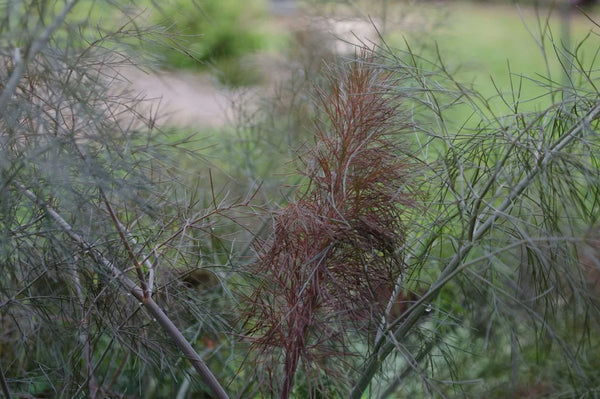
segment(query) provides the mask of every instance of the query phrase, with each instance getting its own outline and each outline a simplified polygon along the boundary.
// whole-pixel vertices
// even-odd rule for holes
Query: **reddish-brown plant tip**
[[[383,316],[395,284],[403,270],[402,247],[404,239],[403,213],[411,207],[411,197],[407,191],[408,177],[413,170],[397,135],[408,128],[398,109],[398,99],[389,91],[390,83],[386,73],[372,64],[372,56],[364,54],[360,59],[342,67],[331,70],[330,90],[322,90],[319,103],[329,120],[318,125],[314,148],[302,158],[306,169],[300,172],[310,180],[309,188],[276,215],[273,235],[258,248],[258,258],[251,270],[262,282],[251,296],[248,312],[248,331],[259,357],[269,355],[272,359],[261,364],[279,368],[280,381],[269,382],[283,399],[290,396],[299,366],[303,368],[309,377],[328,365],[316,359],[349,353],[348,334],[369,334]],[[276,370],[270,369],[266,373],[277,376]],[[328,375],[336,370],[326,369]]]

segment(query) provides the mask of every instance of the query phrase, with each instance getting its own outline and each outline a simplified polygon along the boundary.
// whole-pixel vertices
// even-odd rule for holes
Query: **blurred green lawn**
[[[466,83],[470,83],[485,96],[490,97],[497,94],[492,79],[500,90],[504,92],[511,89],[510,75],[522,75],[533,80],[545,82],[545,78],[549,77],[559,84],[564,77],[550,38],[541,39],[544,30],[548,29],[554,42],[562,47],[565,31],[560,9],[544,7],[537,9],[531,5],[519,6],[512,4],[453,2],[445,2],[420,7],[429,7],[431,14],[437,14],[437,20],[429,32],[415,34],[400,32],[393,32],[387,37],[392,46],[403,47],[403,36],[410,42],[414,40],[425,47],[425,53],[431,57],[435,56],[434,50],[436,42],[443,60],[450,69],[457,71],[455,78]],[[594,58],[599,47],[600,42],[597,35],[600,30],[590,19],[600,22],[600,15],[596,10],[587,16],[576,10],[571,13],[568,29],[572,51],[578,43],[586,39],[578,52],[586,64],[593,69]],[[532,98],[547,92],[532,82],[524,82],[523,93],[524,98]]]

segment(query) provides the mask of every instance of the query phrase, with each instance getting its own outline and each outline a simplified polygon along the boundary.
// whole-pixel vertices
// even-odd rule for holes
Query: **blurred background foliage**
[[[236,86],[254,84],[259,82],[260,75],[251,68],[253,60],[251,56],[273,47],[279,39],[268,31],[269,23],[265,2],[259,0],[246,1],[242,6],[237,0],[204,1],[173,0],[157,4],[159,12],[154,13],[152,19],[176,35],[176,45],[170,50],[163,53],[164,57],[162,61],[163,66],[171,68],[212,68],[218,75],[220,80],[225,84]]]

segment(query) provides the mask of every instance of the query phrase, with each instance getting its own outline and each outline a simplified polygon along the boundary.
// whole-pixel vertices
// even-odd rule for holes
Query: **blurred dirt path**
[[[146,113],[158,114],[157,124],[181,127],[221,127],[232,122],[235,101],[254,95],[263,96],[289,68],[289,64],[279,68],[268,62],[262,66],[258,64],[254,67],[264,68],[271,82],[256,87],[232,90],[219,85],[209,73],[196,73],[188,71],[160,71],[146,72],[129,67],[121,72],[127,82],[126,87],[134,93],[145,99],[139,110]],[[317,39],[308,50],[318,55],[327,52],[342,55],[352,55],[356,50],[355,45],[365,45],[370,46],[378,40],[376,25],[380,25],[379,21],[366,21],[353,18],[344,18],[340,19],[316,17],[298,17],[292,21],[283,22],[300,40],[299,44],[308,45],[302,42],[312,34]]]
[[[128,69],[122,72],[123,76],[127,81],[127,88],[144,99],[141,107],[141,111],[157,113],[159,117],[157,122],[161,125],[169,125],[179,127],[220,127],[228,123],[231,115],[231,100],[233,93],[218,85],[210,75],[181,71],[164,71],[146,72],[134,69]]]

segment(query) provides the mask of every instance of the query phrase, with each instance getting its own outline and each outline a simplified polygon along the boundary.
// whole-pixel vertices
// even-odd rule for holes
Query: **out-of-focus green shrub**
[[[266,15],[263,0],[250,0],[243,2],[236,0],[203,0],[199,1],[179,0],[171,0],[160,5],[163,11],[158,17],[160,23],[176,34],[176,44],[173,49],[163,53],[165,66],[176,68],[198,68],[213,66],[220,71],[219,78],[225,83],[236,85],[250,84],[254,79],[244,66],[246,56],[266,47],[267,35],[260,31]]]

